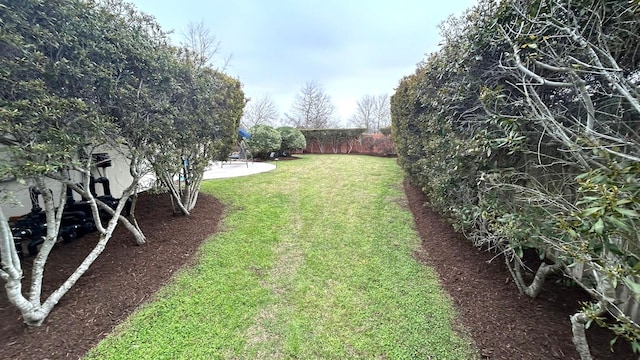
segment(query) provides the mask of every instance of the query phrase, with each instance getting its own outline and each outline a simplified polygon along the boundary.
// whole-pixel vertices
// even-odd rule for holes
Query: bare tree
[[[315,80],[306,83],[300,90],[295,99],[291,109],[291,114],[284,114],[292,126],[299,128],[327,128],[336,127],[338,124],[334,116],[335,108],[329,95],[325,93],[323,86]]]
[[[362,128],[366,128],[368,132],[375,132],[384,127],[389,126],[390,122],[390,113],[389,98],[387,94],[384,94],[376,96],[367,94],[360,99],[357,103],[356,112],[349,121],[349,124],[354,127]]]
[[[189,23],[183,33],[183,41],[180,45],[187,50],[187,54],[197,67],[201,67],[206,65],[223,71],[229,63],[231,56],[223,59],[221,66],[215,66],[212,64],[213,60],[220,51],[221,47],[221,43],[206,25],[202,21],[198,23]]]
[[[257,98],[257,100],[248,102],[247,106],[242,118],[241,123],[245,128],[249,129],[256,125],[263,125],[274,126],[278,119],[279,114],[276,106],[271,98],[267,95]]]
[[[376,100],[375,96],[367,94],[357,101],[356,111],[352,117],[349,121],[349,125],[356,127],[366,128],[368,132],[372,132],[374,127],[375,106]]]
[[[375,98],[374,119],[375,130],[379,132],[379,129],[384,128],[390,126],[391,122],[390,107],[390,100],[388,94],[383,94],[379,95]]]

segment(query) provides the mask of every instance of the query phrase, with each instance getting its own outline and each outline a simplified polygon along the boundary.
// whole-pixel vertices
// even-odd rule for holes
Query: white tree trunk
[[[511,266],[511,262],[505,255],[506,264],[520,292],[521,293],[533,298],[537,297],[540,293],[547,277],[552,274],[560,272],[562,268],[561,266],[556,264],[552,265],[541,263],[537,271],[531,284],[527,285],[522,276],[522,267],[519,259],[513,259],[514,267]]]
[[[0,254],[2,270],[0,270],[0,277],[5,283],[5,288],[9,301],[15,306],[20,309],[26,322],[34,321],[31,319],[36,316],[33,305],[22,295],[22,280],[23,274],[19,257],[15,247],[14,239],[6,217],[0,206]]]
[[[43,200],[46,219],[47,230],[44,242],[39,250],[32,267],[32,280],[29,301],[36,306],[40,305],[42,282],[44,274],[44,268],[49,255],[53,247],[57,241],[62,216],[66,199],[65,192],[65,187],[61,185],[60,196],[60,203],[56,211],[54,200],[52,194],[47,189],[43,177],[36,177],[35,180],[37,186],[41,193]]]
[[[589,321],[589,317],[583,312],[578,312],[570,317],[573,335],[572,340],[582,360],[593,360],[585,333],[586,325]],[[606,311],[607,305],[606,300],[601,300],[596,305],[594,316],[600,316]]]
[[[164,185],[169,190],[172,201],[174,212],[178,212],[184,215],[189,216],[190,214],[188,209],[184,206],[179,189],[176,186],[173,180],[173,176],[166,172],[157,172],[158,176],[159,176],[160,180]]]
[[[9,301],[19,309],[25,323],[31,326],[40,326],[45,319],[59,301],[87,270],[104,249],[120,219],[120,215],[127,201],[120,201],[105,229],[98,217],[98,206],[94,198],[89,193],[89,199],[100,236],[98,243],[77,269],[73,272],[65,282],[48,297],[44,303],[40,302],[43,275],[47,257],[56,241],[65,201],[64,191],[61,195],[61,203],[57,210],[54,205],[52,194],[45,190],[43,178],[35,178],[36,182],[41,191],[44,201],[47,223],[47,233],[45,241],[38,254],[33,264],[32,273],[32,282],[29,300],[22,293],[22,282],[23,274],[11,231],[6,217],[0,207],[0,253],[2,268],[0,272],[0,277],[5,283],[5,288]],[[138,185],[135,180],[123,193],[122,199],[127,199]]]
[[[96,203],[96,211],[92,210],[92,214],[96,222],[96,227],[101,226],[100,218],[98,209],[101,209],[105,211],[113,217],[116,213],[113,209],[106,204],[98,200],[88,191],[83,188],[78,186],[70,181],[64,180],[60,180],[64,182],[84,198],[90,203]],[[126,217],[122,215],[116,216],[126,229],[130,231],[134,237],[137,245],[142,245],[146,243],[146,238],[143,233],[137,225],[134,226]],[[127,198],[124,193],[120,199],[120,202],[126,204]],[[137,186],[139,179],[134,179],[135,186]]]
[[[190,211],[194,209],[197,202],[198,197],[203,175],[201,171],[201,173],[195,174],[192,179],[188,186],[189,186],[189,193],[188,191],[189,196],[186,200],[185,205],[188,211]]]
[[[138,223],[135,215],[135,211],[137,206],[138,195],[137,190],[131,197],[132,200],[130,212],[128,221],[129,221],[142,236],[142,243],[139,241],[141,240],[136,237],[136,243],[139,245],[146,243],[146,238],[142,232]]]
[[[117,217],[118,219],[126,229],[130,231],[134,237],[137,245],[144,245],[146,242],[146,238],[140,229],[136,222],[135,225],[131,222],[123,215],[119,214]],[[116,215],[116,211],[107,205],[100,201],[96,199],[96,204],[102,209],[111,215],[112,217]],[[120,203],[126,204],[128,198],[124,198],[124,193],[121,199],[120,198]]]
[[[577,351],[580,356],[581,360],[592,360],[592,357],[588,343],[586,339],[585,328],[585,324],[587,323],[588,319],[584,313],[579,312],[569,317],[572,325],[572,331],[573,335],[572,340]]]

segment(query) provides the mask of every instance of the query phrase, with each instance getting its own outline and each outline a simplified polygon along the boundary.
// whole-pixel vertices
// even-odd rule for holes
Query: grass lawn
[[[403,206],[402,173],[394,159],[359,156],[324,155],[320,156],[303,156],[301,160],[280,162],[274,171],[247,177],[205,181],[202,191],[214,195],[228,205],[222,231],[206,242],[195,265],[181,272],[173,282],[89,354],[89,359],[377,359],[466,359],[475,357],[471,341],[457,332],[451,302],[439,287],[434,272],[418,263],[411,254],[419,248],[419,239],[413,228],[412,214]]]

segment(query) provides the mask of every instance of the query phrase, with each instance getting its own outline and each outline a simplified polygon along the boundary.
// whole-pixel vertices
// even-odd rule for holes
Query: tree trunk
[[[181,196],[179,191],[173,181],[173,177],[169,175],[165,172],[161,172],[163,173],[158,174],[162,183],[166,186],[169,191],[171,196],[174,213],[180,213],[189,217],[190,213],[189,212],[182,202]]]
[[[138,197],[138,193],[137,191],[132,195],[131,199],[132,199],[131,207],[129,215],[129,221],[142,236],[142,243],[136,236],[136,244],[138,245],[142,245],[146,243],[146,238],[142,232],[136,218],[135,213]]]
[[[586,325],[589,321],[589,316],[583,311],[570,316],[573,336],[572,340],[582,360],[593,360],[586,337],[585,331]],[[596,305],[594,316],[600,316],[605,312],[607,307],[605,300],[600,300]]]
[[[117,216],[113,216],[109,221],[107,226],[101,233],[99,241],[93,249],[87,256],[80,265],[59,288],[52,293],[42,305],[40,310],[44,315],[43,319],[50,313],[53,308],[59,301],[71,288],[84,273],[88,270],[90,266],[97,258],[101,254],[110,238],[118,223],[118,219],[125,205],[125,201],[120,201],[115,210]],[[123,198],[128,198],[137,184],[127,188],[123,194]],[[41,321],[36,325],[40,325],[42,321]]]
[[[511,267],[511,261],[505,256],[506,264],[518,288],[519,292],[533,298],[537,297],[541,291],[545,281],[548,276],[561,271],[562,267],[558,264],[550,265],[544,263],[541,263],[537,271],[531,284],[527,285],[526,284],[522,276],[522,268],[520,259],[514,259],[515,266]]]
[[[119,214],[117,217],[120,222],[121,222],[125,228],[131,232],[135,239],[137,245],[144,245],[146,242],[146,238],[136,223],[135,227],[124,215]],[[100,201],[96,199],[96,204],[102,209],[104,210],[112,216],[115,216],[116,212],[112,208]],[[122,198],[120,199],[120,203],[126,204],[127,197],[126,199],[123,194]]]
[[[11,279],[21,279],[22,277],[21,263],[16,249],[14,239],[6,217],[0,206],[0,262],[2,269],[0,272],[0,276],[3,280],[8,281]]]
[[[5,290],[9,301],[20,310],[24,314],[31,314],[33,310],[31,303],[22,295],[22,288],[21,283],[23,276],[20,260],[16,250],[13,236],[6,217],[1,207],[0,209],[0,254],[2,270],[0,270],[0,277],[5,283]]]
[[[96,227],[100,232],[102,227],[98,210],[97,209],[99,208],[105,211],[112,216],[115,216],[116,212],[106,204],[98,200],[88,191],[69,181],[62,180],[66,185],[70,187],[84,198],[91,204],[93,202],[96,204],[95,211],[92,205],[92,215],[95,220]],[[137,245],[142,245],[146,243],[146,238],[137,224],[135,226],[124,216],[119,214],[117,217],[126,229],[129,230],[134,237]],[[119,202],[126,204],[128,197],[123,194]],[[134,178],[131,186],[135,186],[137,187],[139,179]],[[84,188],[89,189],[86,185]]]
[[[186,208],[190,211],[194,209],[197,201],[202,180],[202,171],[200,173],[194,176],[192,180],[189,184],[189,197],[185,203]]]
[[[41,312],[38,305],[36,306],[25,298],[22,293],[22,283],[21,285],[22,278],[16,278],[12,277],[6,281],[5,288],[9,301],[20,310],[24,322],[30,326],[39,326],[47,315]]]
[[[320,151],[321,154],[324,154],[325,152],[325,144],[321,142],[318,139],[318,147]]]
[[[591,355],[588,343],[586,339],[585,328],[585,324],[587,323],[588,319],[584,313],[579,312],[575,314],[570,316],[570,320],[572,325],[572,331],[573,335],[572,340],[575,346],[576,350],[580,356],[581,360],[592,360],[592,355]]]
[[[37,186],[41,193],[43,200],[47,226],[45,239],[33,263],[32,270],[32,276],[31,289],[29,297],[29,301],[36,306],[40,305],[42,284],[44,273],[44,268],[49,255],[53,247],[57,241],[66,199],[65,193],[67,189],[61,183],[60,199],[60,203],[56,211],[54,200],[52,194],[45,187],[44,177],[36,177],[35,180]]]
[[[5,282],[5,288],[9,301],[18,308],[25,323],[31,326],[37,326],[41,325],[53,308],[87,270],[104,249],[120,219],[126,201],[119,202],[110,219],[105,229],[99,220],[97,203],[90,193],[89,202],[96,220],[96,226],[101,235],[98,243],[77,269],[70,276],[65,282],[48,297],[44,303],[40,303],[42,280],[47,257],[57,238],[59,226],[64,208],[64,190],[61,195],[61,203],[56,212],[52,194],[45,190],[41,190],[44,201],[47,223],[47,233],[45,241],[34,262],[32,272],[32,282],[29,300],[22,293],[22,281],[23,275],[18,255],[14,244],[14,240],[5,215],[0,208],[0,253],[2,268],[0,276]],[[123,192],[122,198],[126,200],[138,185],[136,181]],[[44,189],[44,178],[36,178],[36,183],[40,189]]]

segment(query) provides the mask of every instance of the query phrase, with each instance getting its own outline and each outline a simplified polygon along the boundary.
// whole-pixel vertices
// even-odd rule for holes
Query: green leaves
[[[635,210],[622,208],[617,207],[613,210],[620,214],[626,217],[631,217],[635,218],[640,217],[640,214],[636,211]]]
[[[256,125],[250,129],[251,138],[247,142],[250,150],[254,156],[262,157],[266,157],[271,151],[275,151],[281,149],[282,140],[281,133],[277,130],[267,125]]]
[[[128,147],[128,155],[133,163],[141,163],[142,157],[153,163],[158,162],[165,173],[172,175],[181,169],[183,159],[190,159],[196,174],[219,154],[227,154],[234,141],[244,105],[244,95],[239,81],[208,67],[194,64],[184,50],[169,45],[169,40],[152,17],[138,12],[133,6],[120,0],[95,2],[80,0],[52,1],[24,0],[10,0],[0,8],[3,25],[0,37],[0,141],[8,146],[9,165],[2,168],[2,174],[28,178],[33,175],[48,175],[73,166],[77,160],[78,155],[98,146]]]
[[[602,218],[599,218],[594,224],[589,231],[592,232],[594,232],[599,235],[602,235],[604,228],[604,222]]]
[[[296,150],[302,150],[306,148],[307,144],[306,138],[303,133],[299,130],[295,128],[288,126],[276,128],[281,135],[282,141],[280,148],[280,152],[288,152]]]
[[[443,213],[477,245],[520,255],[523,248],[534,247],[540,254],[550,251],[567,264],[578,261],[603,273],[599,281],[615,283],[628,274],[639,274],[640,236],[640,143],[636,134],[639,112],[636,98],[623,93],[634,94],[639,60],[636,53],[640,37],[627,38],[624,33],[640,33],[640,13],[636,2],[614,1],[589,2],[590,7],[579,1],[503,1],[498,7],[494,2],[482,0],[463,16],[448,20],[443,26],[443,44],[421,63],[413,74],[402,79],[391,101],[393,135],[400,163],[413,181],[422,187],[429,200],[429,206]]]

